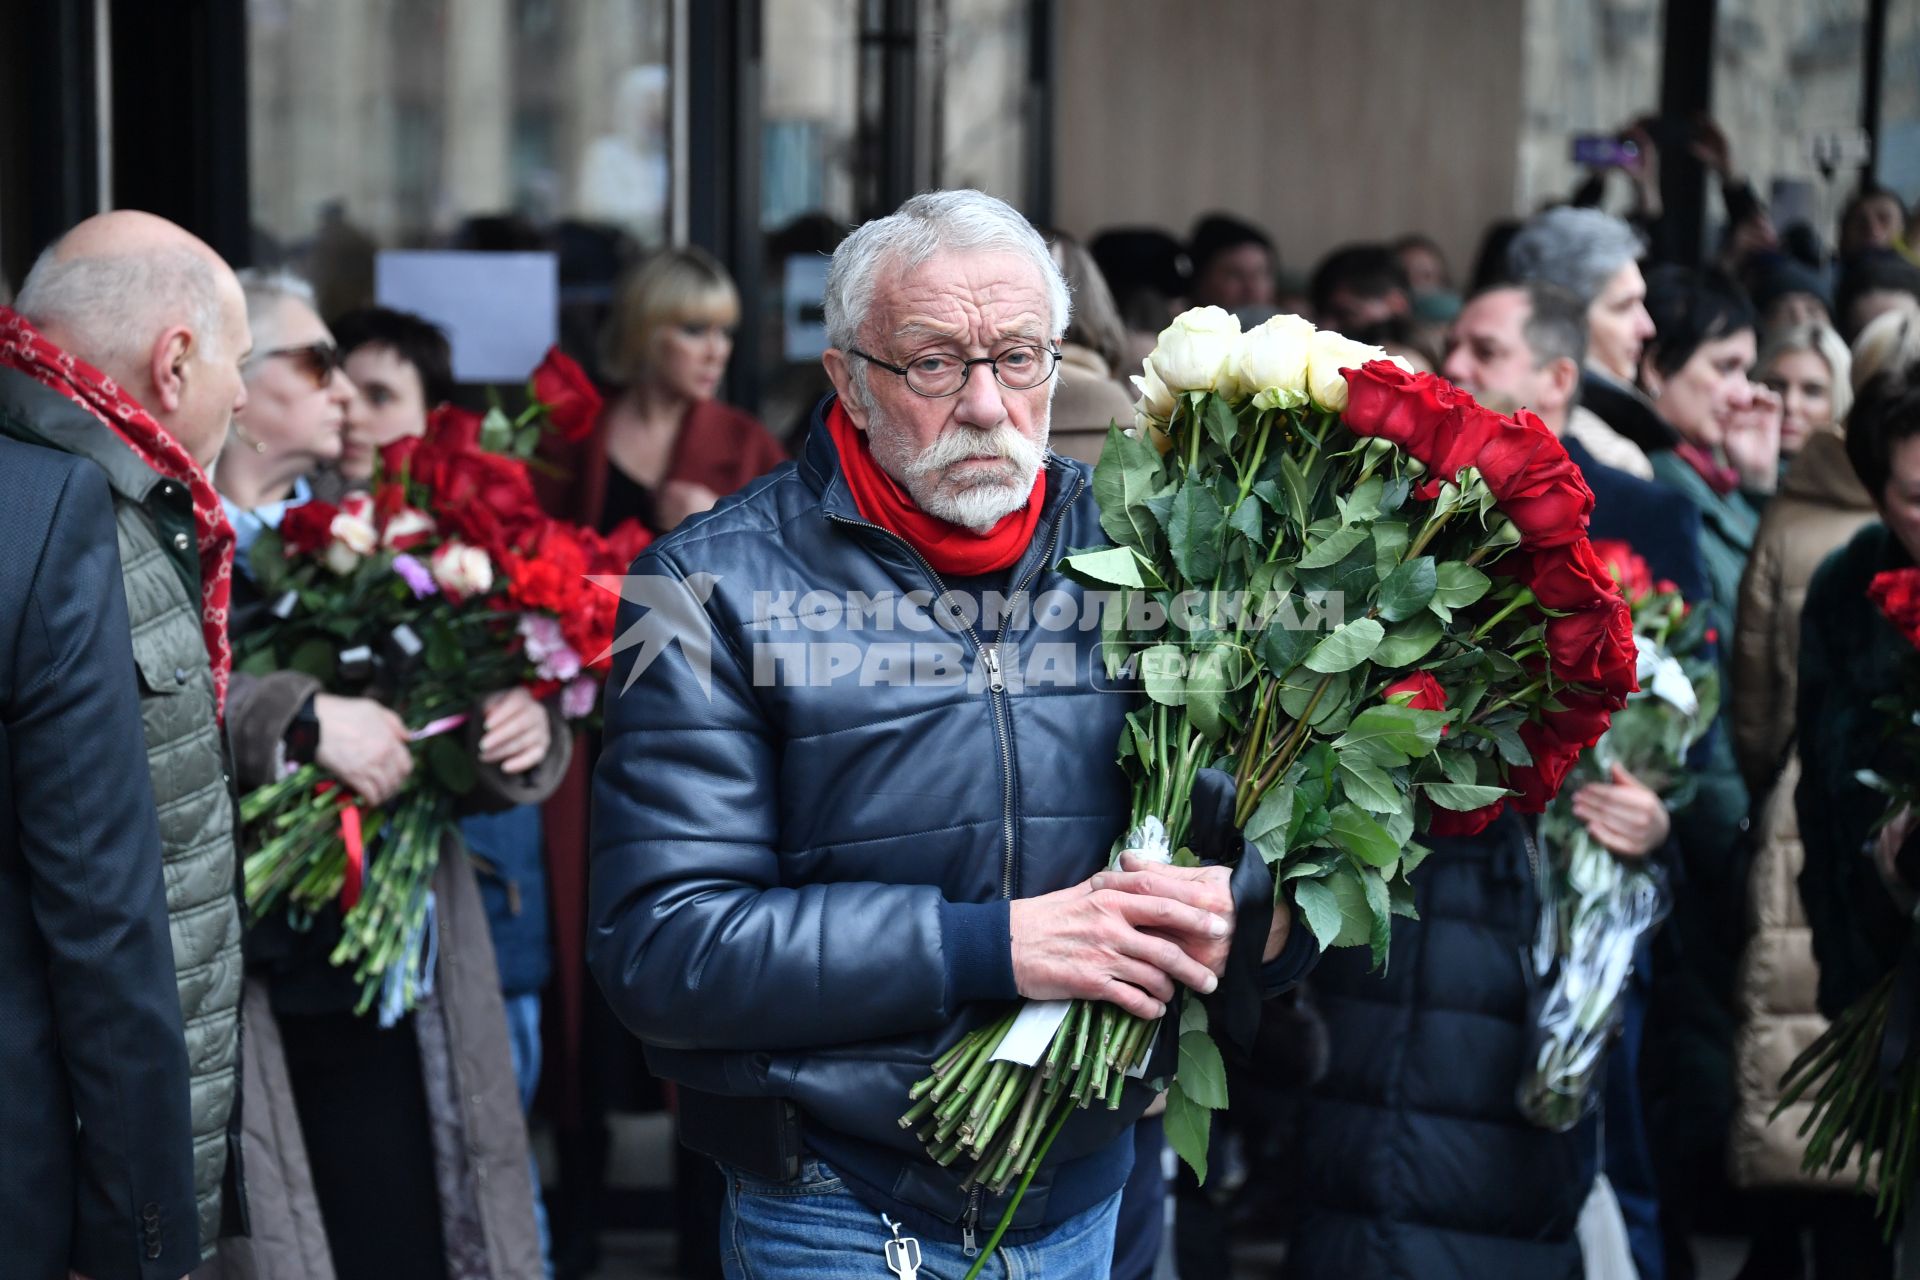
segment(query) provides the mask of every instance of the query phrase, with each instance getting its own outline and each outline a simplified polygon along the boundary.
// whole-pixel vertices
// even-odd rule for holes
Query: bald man
[[[74,564],[72,589],[93,595],[103,616],[126,616],[148,768],[157,815],[174,966],[187,1057],[193,1202],[178,1206],[140,1199],[89,1266],[98,1274],[171,1280],[211,1251],[240,1221],[236,1125],[239,1079],[240,915],[236,892],[235,818],[222,718],[232,663],[226,631],[234,537],[206,475],[246,394],[241,372],[251,344],[242,292],[232,270],[203,242],[161,218],[121,210],[84,221],[42,254],[23,283],[14,309],[0,307],[0,435],[80,458],[105,478],[117,541],[119,581],[112,580],[112,556]],[[104,799],[135,784],[131,778],[100,776],[83,780]],[[130,1044],[126,1052],[177,1053],[177,1046]]]

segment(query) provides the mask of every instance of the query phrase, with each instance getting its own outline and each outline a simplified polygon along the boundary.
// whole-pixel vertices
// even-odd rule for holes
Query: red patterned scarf
[[[231,666],[231,651],[227,632],[233,560],[234,536],[219,498],[208,479],[179,442],[169,435],[132,397],[99,370],[60,349],[17,312],[0,305],[0,364],[25,374],[83,407],[118,437],[155,473],[186,485],[192,498],[200,564],[202,629],[213,680],[217,713],[222,719]]]
[[[1691,466],[1708,484],[1715,493],[1724,496],[1740,488],[1740,476],[1736,469],[1721,463],[1712,451],[1689,442],[1682,441],[1674,446],[1674,453]]]
[[[920,509],[908,493],[881,468],[868,447],[865,433],[857,429],[837,397],[827,413],[827,424],[840,456],[842,470],[861,515],[900,536],[921,553],[938,573],[973,577],[1013,566],[1030,544],[1045,499],[1046,469],[1040,468],[1025,507],[1006,516],[983,534],[945,521]]]

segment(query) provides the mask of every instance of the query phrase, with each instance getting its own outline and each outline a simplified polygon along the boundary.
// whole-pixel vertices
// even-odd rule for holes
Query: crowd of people
[[[1001,1203],[931,1160],[896,1122],[909,1087],[981,1012],[1017,998],[1091,997],[1155,1016],[1179,991],[1245,984],[1265,1010],[1216,1137],[1213,1181],[1172,1174],[1148,1087],[1068,1126],[1000,1248],[1009,1267],[1047,1276],[1225,1275],[1236,1236],[1281,1233],[1290,1277],[1581,1275],[1583,1210],[1604,1174],[1641,1280],[1691,1277],[1701,1234],[1750,1238],[1741,1280],[1894,1276],[1896,1259],[1858,1186],[1801,1173],[1800,1111],[1774,1115],[1787,1063],[1897,962],[1919,893],[1897,856],[1914,823],[1858,781],[1879,750],[1871,719],[1906,644],[1867,601],[1871,577],[1920,558],[1920,223],[1891,191],[1861,188],[1835,228],[1777,227],[1709,124],[1693,144],[1719,182],[1728,218],[1707,266],[1689,265],[1643,176],[1626,217],[1602,211],[1603,182],[1521,221],[1493,225],[1468,276],[1426,235],[1342,246],[1295,274],[1266,230],[1221,212],[1174,232],[1121,226],[1076,239],[977,192],[932,192],[827,243],[825,394],[784,434],[720,400],[742,307],[726,268],[698,248],[659,249],[627,275],[599,331],[571,342],[607,398],[592,432],[541,445],[538,497],[552,516],[605,532],[636,520],[654,539],[632,571],[687,585],[716,645],[616,663],[604,731],[579,735],[527,688],[501,688],[472,708],[462,748],[478,781],[437,865],[429,994],[401,1017],[356,1012],[357,983],[332,961],[342,913],[248,920],[237,894],[240,798],[311,762],[377,812],[417,767],[408,724],[376,696],[338,697],[304,673],[235,667],[234,650],[276,607],[251,553],[301,505],[368,491],[386,447],[428,433],[435,407],[459,398],[447,336],[417,315],[364,304],[326,315],[312,285],[287,271],[236,271],[181,227],[132,211],[95,216],[45,249],[0,328],[0,732],[0,1073],[0,1270],[26,1277],[526,1277],[591,1274],[608,1227],[609,1111],[658,1104],[675,1114],[681,1265],[686,1274],[832,1276],[910,1232],[926,1275],[964,1272]],[[1089,476],[1156,335],[1187,307],[1221,307],[1247,327],[1294,312],[1439,374],[1502,413],[1528,408],[1561,440],[1593,493],[1592,536],[1627,541],[1709,621],[1725,711],[1690,759],[1698,785],[1678,809],[1623,769],[1575,798],[1578,817],[1613,856],[1660,869],[1669,916],[1640,952],[1594,1107],[1566,1133],[1531,1125],[1514,1100],[1535,1008],[1520,958],[1539,917],[1537,832],[1512,812],[1478,835],[1435,839],[1382,974],[1360,949],[1321,953],[1287,908],[1256,909],[1224,867],[1102,866],[1128,811],[1112,756],[1129,704],[1105,690],[1096,631],[1043,636],[994,604],[1075,592],[1052,553],[1103,541]],[[956,682],[773,681],[744,657],[772,599],[929,599],[954,610]],[[1067,641],[1078,678],[1041,696],[1001,680],[1040,638]],[[855,610],[807,619],[808,641],[859,655],[881,644]],[[530,1155],[533,1127],[551,1128],[558,1160],[543,1172]]]

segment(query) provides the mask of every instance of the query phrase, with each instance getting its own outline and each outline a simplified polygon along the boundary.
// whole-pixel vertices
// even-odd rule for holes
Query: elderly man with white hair
[[[153,215],[122,211],[87,219],[42,254],[23,284],[14,310],[0,308],[0,434],[83,458],[103,473],[111,496],[144,736],[158,821],[177,982],[188,1052],[196,1212],[136,1201],[124,1186],[99,1189],[129,1201],[117,1240],[129,1257],[114,1275],[176,1276],[244,1220],[232,1122],[237,1115],[241,924],[236,894],[235,823],[221,720],[232,666],[227,631],[234,535],[206,475],[246,394],[241,369],[251,345],[246,311],[236,276],[213,250],[184,230]],[[88,783],[110,792],[128,780],[101,776]],[[125,1053],[162,1052],[161,1047],[129,1043]],[[155,1104],[129,1097],[129,1108]]]
[[[1149,1018],[1169,1008],[1180,986],[1211,993],[1225,972],[1265,992],[1295,978],[1316,955],[1308,933],[1230,885],[1225,867],[1104,866],[1128,818],[1128,793],[1113,752],[1135,695],[1105,682],[1094,601],[1055,568],[1063,550],[1105,544],[1086,465],[1047,452],[1052,380],[1070,299],[1044,242],[1012,207],[975,191],[928,192],[855,231],[834,253],[825,297],[832,393],[818,407],[802,456],[652,544],[629,575],[596,795],[588,959],[615,1010],[645,1043],[654,1072],[679,1084],[681,1138],[727,1174],[721,1249],[729,1276],[883,1274],[895,1229],[920,1241],[925,1275],[960,1275],[1007,1203],[932,1160],[898,1123],[910,1087],[942,1051],[1018,999],[1096,998]],[[1115,1111],[1094,1107],[1065,1127],[1013,1219],[1008,1263],[1018,1274],[1106,1277],[1134,1125],[1153,1095],[1135,1084]]]

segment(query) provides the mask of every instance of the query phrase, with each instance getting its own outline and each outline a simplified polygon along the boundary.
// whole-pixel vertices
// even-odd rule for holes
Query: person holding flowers
[[[343,905],[330,903],[307,918],[279,909],[257,911],[248,934],[250,1024],[244,1066],[261,1104],[246,1114],[256,1238],[223,1253],[223,1262],[322,1277],[538,1274],[541,1264],[525,1131],[487,923],[465,850],[449,836],[432,876],[431,979],[417,1009],[401,1017],[362,1013],[362,983],[331,958],[343,935]],[[417,511],[380,515],[371,496],[348,494],[338,507],[312,499],[316,463],[342,457],[342,431],[361,439],[370,406],[350,380],[304,283],[286,275],[248,278],[245,291],[260,350],[248,369],[251,395],[216,472],[253,551],[237,576],[236,638],[250,658],[236,679],[230,718],[242,791],[277,785],[291,769],[313,764],[352,793],[369,828],[416,777],[414,734],[376,693],[343,697],[310,673],[263,664],[258,633],[277,625],[290,603],[271,583],[284,581],[286,560],[320,519],[327,536],[367,552],[426,536],[432,517]],[[571,747],[554,714],[519,687],[490,696],[463,727],[475,785],[466,803],[479,810],[540,802],[565,770]],[[426,585],[450,592],[470,570],[435,557]]]
[[[1042,239],[1013,208],[977,191],[929,192],[857,230],[835,251],[825,297],[834,393],[818,407],[804,455],[655,543],[633,567],[596,791],[589,962],[616,1013],[645,1042],[650,1068],[679,1086],[682,1141],[719,1161],[727,1175],[727,1274],[835,1275],[909,1251],[930,1275],[963,1273],[1010,1199],[933,1160],[898,1120],[913,1081],[1011,1000],[1081,997],[1151,1019],[1172,1007],[1179,989],[1218,989],[1242,915],[1225,867],[1172,867],[1134,860],[1104,871],[1130,802],[1112,751],[1135,700],[1102,690],[1097,628],[1038,626],[1035,609],[1081,617],[1089,593],[1055,566],[1063,551],[1104,542],[1085,465],[1046,453],[1055,357],[1070,299]],[[1004,1251],[1031,1275],[1105,1276],[1132,1152],[1131,1129],[1154,1090],[1115,1083],[1116,1110],[1092,1109],[1062,1131],[1027,1187]],[[1268,889],[1245,944],[1269,988],[1296,978],[1315,948]]]

